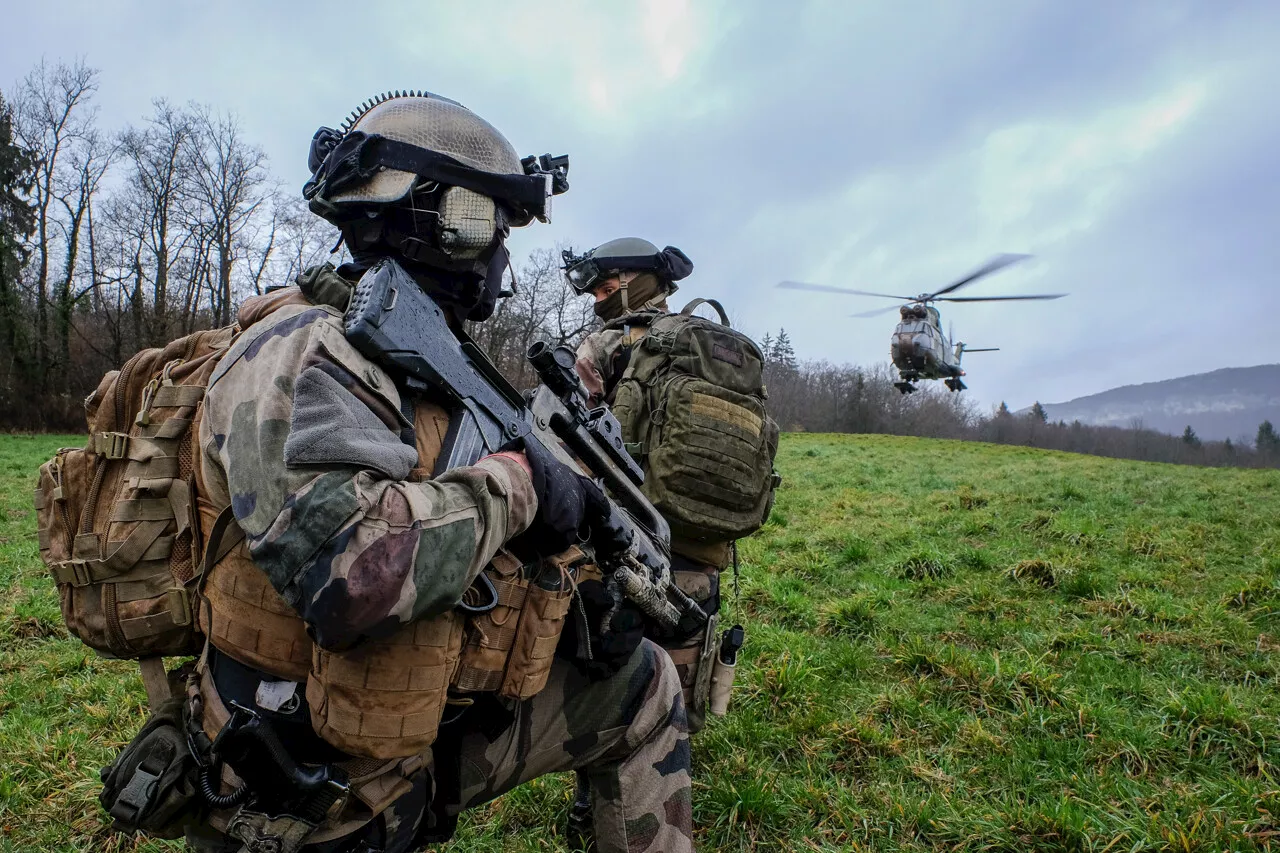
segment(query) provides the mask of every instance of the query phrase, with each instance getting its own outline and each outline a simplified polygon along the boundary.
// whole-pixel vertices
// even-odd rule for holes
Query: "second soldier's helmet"
[[[519,157],[510,142],[487,121],[455,101],[422,91],[389,93],[364,103],[339,130],[321,127],[313,138],[309,159],[312,176],[303,189],[311,210],[339,227],[355,260],[389,255],[447,282],[448,293],[433,294],[451,300],[461,317],[480,321],[491,315],[508,260],[504,242],[511,228],[526,225],[535,217],[548,222],[552,195],[567,191],[567,157]]]
[[[619,272],[653,272],[666,286],[668,295],[678,290],[675,282],[688,276],[693,271],[693,264],[680,249],[670,246],[660,250],[650,241],[635,237],[627,237],[608,241],[580,256],[569,250],[562,251],[565,274],[570,286],[579,294],[590,292],[602,281]]]

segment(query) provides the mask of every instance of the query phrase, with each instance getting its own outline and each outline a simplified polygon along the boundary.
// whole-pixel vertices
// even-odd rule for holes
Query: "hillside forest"
[[[77,431],[84,428],[82,402],[104,372],[119,367],[132,353],[202,328],[231,323],[243,299],[292,281],[303,269],[329,259],[338,241],[336,230],[308,211],[297,190],[276,178],[262,149],[246,138],[234,115],[208,105],[154,100],[150,114],[122,128],[103,127],[95,105],[100,74],[83,61],[42,63],[0,93],[0,429],[11,431]],[[1280,438],[1268,421],[1247,441],[1202,442],[1190,427],[1179,437],[1134,425],[1124,428],[1050,422],[1038,402],[1027,414],[981,410],[966,397],[934,386],[904,397],[894,387],[891,365],[849,366],[801,359],[785,329],[761,337],[773,415],[787,431],[879,433],[987,441],[1136,459],[1220,466],[1280,467]],[[594,320],[588,300],[576,298],[562,281],[557,250],[539,248],[512,269],[511,297],[501,301],[493,318],[471,332],[511,380],[524,387],[534,380],[522,354],[534,340],[573,344],[590,331]]]

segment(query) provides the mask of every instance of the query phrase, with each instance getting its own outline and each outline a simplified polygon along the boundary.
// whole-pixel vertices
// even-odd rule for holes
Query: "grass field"
[[[730,716],[713,722],[694,743],[696,822],[704,850],[1267,850],[1280,835],[1280,516],[1280,472],[1200,469],[1099,459],[1018,448],[888,437],[788,435],[778,464],[786,479],[769,526],[742,547],[744,574],[738,611],[749,637]],[[37,464],[68,438],[0,438],[0,589],[0,849],[115,850],[136,847],[106,834],[96,800],[96,771],[144,720],[141,687],[131,665],[100,660],[66,636],[36,552],[30,494]],[[550,776],[468,817],[450,851],[563,850],[557,830],[569,796],[568,778]],[[170,849],[152,841],[135,849]]]

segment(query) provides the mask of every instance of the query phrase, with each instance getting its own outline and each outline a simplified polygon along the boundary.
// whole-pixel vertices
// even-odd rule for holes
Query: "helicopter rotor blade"
[[[965,347],[962,351],[966,353],[979,352],[999,351],[999,348],[971,348]]]
[[[942,288],[929,295],[928,299],[933,299],[961,288],[1010,265],[1031,257],[1026,254],[1002,254],[993,258],[985,264],[965,277]]]
[[[854,318],[867,318],[879,316],[898,309],[900,307],[896,305],[893,305],[871,311],[856,313],[848,316]]]
[[[965,302],[1006,301],[1052,300],[1061,298],[1069,294],[1041,294],[1037,295],[1020,295],[977,297],[940,297],[932,301]]]
[[[835,293],[863,296],[881,297],[909,301],[914,301],[914,297],[870,292],[860,290],[794,281],[782,281],[777,284],[777,288]]]

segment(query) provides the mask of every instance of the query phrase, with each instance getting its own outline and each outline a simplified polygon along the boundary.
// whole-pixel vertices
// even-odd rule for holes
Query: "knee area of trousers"
[[[680,675],[676,666],[665,651],[658,645],[647,639],[641,645],[642,653],[650,664],[651,680],[646,691],[647,699],[646,703],[652,711],[651,717],[660,718],[666,723],[674,726],[682,732],[688,732],[688,724]]]

